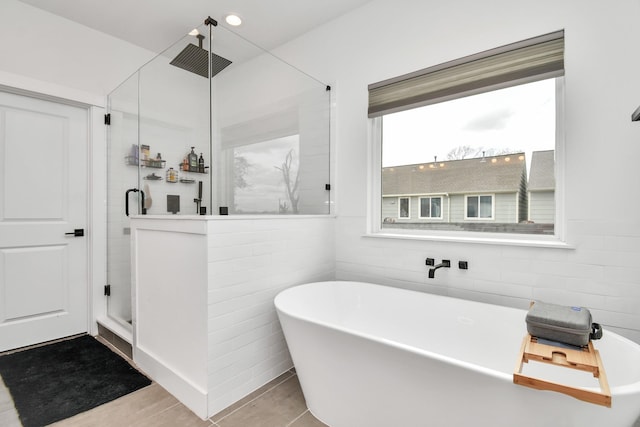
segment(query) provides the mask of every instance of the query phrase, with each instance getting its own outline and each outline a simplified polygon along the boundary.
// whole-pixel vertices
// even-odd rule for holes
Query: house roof
[[[477,158],[388,167],[383,168],[382,179],[382,196],[396,195],[458,193],[491,192],[515,192],[519,190],[526,179],[526,162],[524,153],[514,153],[514,154]]]
[[[532,153],[532,158],[531,162],[529,183],[528,187],[529,191],[554,190],[555,188],[554,165],[554,150],[549,150],[545,151],[537,151]]]

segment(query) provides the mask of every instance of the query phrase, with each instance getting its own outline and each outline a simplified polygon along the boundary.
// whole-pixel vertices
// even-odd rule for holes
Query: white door
[[[86,237],[88,172],[87,165],[88,113],[85,109],[24,96],[0,92],[0,351],[38,343],[88,331],[88,286],[87,241]],[[84,229],[85,236],[77,237],[72,234],[75,229]]]

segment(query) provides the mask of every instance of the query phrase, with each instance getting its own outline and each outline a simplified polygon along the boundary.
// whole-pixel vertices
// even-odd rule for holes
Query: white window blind
[[[469,56],[391,79],[369,85],[369,103],[368,114],[370,118],[470,95],[520,84],[564,75],[564,31],[558,31]]]

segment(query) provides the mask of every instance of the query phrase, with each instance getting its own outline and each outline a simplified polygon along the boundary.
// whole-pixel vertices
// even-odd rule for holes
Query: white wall
[[[376,0],[282,47],[277,53],[296,66],[333,86],[335,105],[335,186],[337,212],[336,257],[338,279],[357,279],[521,307],[533,298],[590,306],[599,322],[640,342],[640,218],[640,197],[628,197],[629,189],[640,180],[640,170],[635,163],[640,154],[640,124],[630,122],[630,114],[640,103],[640,87],[636,80],[640,66],[635,43],[640,33],[640,5],[637,0],[621,0],[614,2],[496,0],[490,3],[462,0],[451,2],[432,2],[413,0]],[[566,238],[573,250],[421,241],[387,240],[364,237],[367,227],[367,84],[564,27],[566,34],[566,85],[565,108],[566,150],[564,211],[566,220]],[[110,91],[150,57],[151,53],[14,0],[1,0],[0,5],[0,83],[100,105]],[[426,279],[425,256],[469,260],[469,271],[438,270],[435,279]],[[604,206],[593,206],[594,194],[605,201]],[[103,185],[98,177],[93,185]]]
[[[640,198],[627,192],[639,182],[640,124],[630,122],[630,115],[640,103],[640,57],[635,44],[640,37],[640,5],[637,0],[623,0],[614,2],[497,0],[489,3],[466,0],[443,2],[410,0],[377,0],[282,47],[277,53],[296,66],[331,84],[336,92],[336,190],[338,218],[336,240],[337,279],[357,279],[524,308],[532,298],[567,304],[580,304],[591,308],[596,320],[640,343],[640,218]],[[367,84],[559,29],[565,29],[566,52],[565,129],[565,172],[564,211],[567,241],[574,249],[379,239],[364,236],[367,230],[368,183]],[[426,256],[469,261],[469,271],[439,270],[435,279],[427,279],[424,261]],[[594,195],[604,203],[594,204]]]
[[[100,105],[104,104],[104,96],[114,89],[139,67],[155,55],[150,52],[113,37],[15,0],[1,0],[0,5],[0,75],[0,83],[12,86],[29,86],[21,88]]]
[[[68,20],[14,0],[1,0],[0,5],[0,86],[81,103],[103,107],[106,101],[106,95],[113,90],[140,66],[153,57],[153,53]],[[102,289],[106,282],[106,161],[107,153],[103,120],[104,108],[92,108],[91,113],[90,157],[91,211],[88,232],[90,244],[92,292],[94,296],[92,318],[104,316],[106,307]],[[88,329],[92,333],[97,333],[96,322],[91,322]]]

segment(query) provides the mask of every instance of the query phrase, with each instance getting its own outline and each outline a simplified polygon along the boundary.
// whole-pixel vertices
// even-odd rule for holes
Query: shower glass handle
[[[144,215],[146,214],[145,202],[145,198],[144,191],[140,190],[136,188],[131,188],[133,189],[128,189],[125,194],[125,212],[126,216],[129,216],[129,193],[132,192],[140,192],[141,196],[141,214]]]

